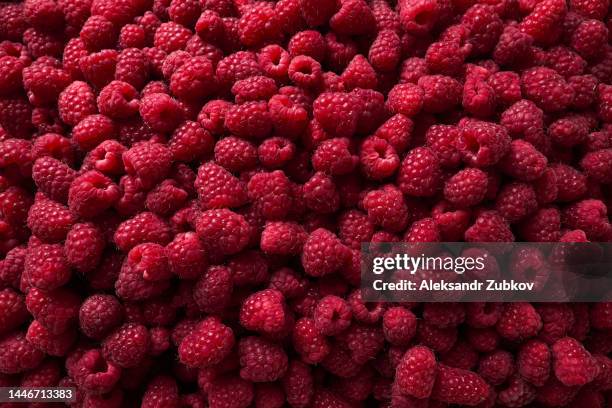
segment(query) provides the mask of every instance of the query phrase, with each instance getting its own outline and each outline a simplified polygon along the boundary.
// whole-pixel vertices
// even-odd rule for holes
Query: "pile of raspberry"
[[[612,206],[612,25],[609,0],[306,0],[30,0],[0,4],[0,386],[76,388],[75,408],[351,408],[528,407],[604,407],[612,404],[612,303],[367,303],[360,294],[360,245],[364,242],[508,241],[563,242],[612,241],[612,226],[607,212]],[[547,274],[542,253],[530,251],[515,267]]]

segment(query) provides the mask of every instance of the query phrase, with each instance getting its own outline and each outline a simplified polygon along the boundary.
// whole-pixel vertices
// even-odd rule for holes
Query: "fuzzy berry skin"
[[[462,170],[454,175],[445,183],[444,190],[444,196],[446,200],[459,207],[468,207],[473,206],[481,202],[485,197],[488,186],[488,176],[481,170],[474,168]]]
[[[115,231],[113,239],[118,248],[126,252],[138,244],[148,242],[153,242],[165,245],[171,240],[170,229],[166,222],[161,218],[150,212],[142,212],[120,224]]]
[[[348,248],[344,246],[334,234],[324,228],[320,228],[312,232],[304,244],[301,261],[307,275],[318,277],[326,275],[339,270],[348,261],[349,253]]]
[[[240,310],[240,322],[243,327],[252,330],[270,334],[280,332],[284,327],[287,313],[282,293],[274,289],[265,289],[254,293],[247,298],[243,303]]]
[[[417,398],[428,398],[431,394],[438,371],[438,365],[436,361],[435,356],[429,348],[422,346],[416,346],[407,350],[401,359],[396,369],[396,381],[395,385],[400,393],[408,395]]]
[[[442,178],[439,160],[437,156],[431,149],[424,147],[419,147],[412,150],[407,154],[402,162],[399,170],[397,182],[401,191],[407,195],[418,197],[426,197],[433,196],[441,186]]]
[[[247,195],[246,186],[238,179],[222,167],[212,162],[209,162],[202,165],[198,170],[198,175],[194,184],[198,194],[201,204],[204,209],[219,208],[227,208],[240,207],[248,201]]]

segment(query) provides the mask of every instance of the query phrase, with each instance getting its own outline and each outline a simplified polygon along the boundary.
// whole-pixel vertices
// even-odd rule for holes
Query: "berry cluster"
[[[27,0],[0,5],[0,386],[75,387],[78,395],[71,407],[216,408],[354,408],[363,407],[417,408],[453,406],[504,407],[603,407],[612,403],[612,303],[587,304],[473,303],[384,304],[363,302],[359,289],[361,242],[509,241],[566,242],[612,241],[612,227],[608,214],[612,202],[612,15],[606,0]],[[526,268],[540,264],[542,254],[532,250],[519,261]]]

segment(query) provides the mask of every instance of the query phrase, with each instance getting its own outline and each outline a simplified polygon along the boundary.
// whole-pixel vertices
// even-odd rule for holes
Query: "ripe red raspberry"
[[[569,2],[570,11],[574,12],[583,17],[587,18],[600,20],[604,18],[607,12],[609,3],[607,1],[595,0],[573,0]]]
[[[0,315],[0,333],[4,335],[21,326],[28,318],[29,314],[24,301],[24,296],[9,287],[4,289],[0,290],[0,309],[2,313]]]
[[[312,58],[307,56],[299,55],[300,56],[293,57],[288,68],[288,75],[290,80],[297,86],[304,89],[315,89],[321,86],[323,80],[321,64]]]
[[[191,121],[187,121],[175,130],[168,144],[169,149],[171,150],[176,161],[190,162],[203,157],[212,152],[214,143],[214,140],[208,131],[202,128],[199,123]]]
[[[567,11],[567,5],[565,1],[551,0],[547,0],[536,4],[531,13],[524,18],[519,27],[522,31],[532,36],[535,41],[545,44],[549,44],[553,42],[559,37],[562,23]]]
[[[527,70],[523,73],[521,78],[522,84],[522,89],[525,96],[530,99],[546,112],[554,112],[562,110],[568,107],[572,101],[574,96],[573,91],[562,76],[552,69],[543,67],[538,67]]]
[[[496,201],[495,207],[499,214],[503,216],[508,222],[513,223],[522,219],[537,210],[538,205],[535,192],[529,184],[514,182],[504,185],[498,194]]]
[[[215,71],[217,79],[222,86],[228,88],[234,83],[239,80],[261,74],[261,68],[254,53],[245,51],[238,51],[222,59],[217,65],[216,71]]]
[[[557,200],[563,202],[569,202],[574,201],[582,197],[586,193],[587,187],[586,183],[587,181],[585,175],[569,165],[558,163],[556,163],[549,166],[553,171],[556,177],[557,187],[558,191],[557,196]]]
[[[74,126],[72,133],[72,138],[79,148],[85,151],[90,151],[92,150],[105,140],[116,137],[117,131],[113,121],[109,118],[103,115],[97,115],[95,114],[87,116]]]
[[[144,189],[148,189],[152,187],[158,182],[164,179],[170,170],[172,162],[172,153],[170,149],[160,143],[148,142],[142,142],[135,145],[123,154],[123,161],[127,174],[135,176]]]
[[[282,170],[277,170],[269,173],[265,172],[257,173],[250,178],[247,187],[248,195],[257,207],[263,217],[268,220],[273,220],[284,219],[290,211],[292,204],[292,195],[290,182]]]
[[[95,96],[92,89],[85,82],[75,81],[66,87],[59,96],[58,101],[58,108],[61,120],[70,125],[75,125],[89,115],[95,114],[97,111]]]
[[[419,113],[423,105],[423,90],[418,86],[408,83],[395,85],[389,92],[386,104],[387,108],[393,113],[398,113],[407,117],[411,117]]]
[[[25,338],[25,334],[21,332],[16,332],[5,337],[0,343],[0,372],[6,374],[15,374],[24,372],[33,369],[41,363],[45,355],[44,353],[36,348]]]
[[[267,254],[278,255],[297,255],[301,253],[303,245],[307,238],[307,234],[301,225],[290,222],[268,222],[262,232],[260,246],[262,251]]]
[[[358,54],[350,61],[340,77],[344,85],[345,89],[350,90],[357,88],[366,89],[375,89],[377,85],[377,75],[374,69],[363,55]]]
[[[25,62],[18,58],[13,56],[6,55],[0,58],[0,84],[2,87],[2,91],[0,91],[3,95],[8,95],[21,89],[23,85],[22,80],[22,71],[26,65]]]
[[[117,40],[118,32],[114,24],[102,16],[96,15],[88,18],[81,29],[79,36],[89,51],[98,51],[107,48],[113,48]]]
[[[392,307],[386,310],[383,316],[383,332],[386,340],[393,345],[402,346],[409,344],[416,334],[417,320],[414,314],[409,310],[403,307]]]
[[[248,139],[262,139],[269,135],[272,130],[272,123],[269,111],[266,103],[262,101],[246,102],[240,105],[232,105],[228,110],[225,117],[225,127],[236,136]]]
[[[503,30],[503,24],[501,19],[495,10],[494,6],[486,4],[476,4],[468,9],[462,17],[461,23],[467,27],[469,31],[469,35],[467,40],[468,44],[472,45],[471,55],[480,55],[488,53],[494,48]]]
[[[532,49],[533,37],[530,35],[521,31],[518,27],[511,25],[505,26],[494,50],[493,55],[494,61],[500,65],[512,67],[523,65],[532,55]]]
[[[188,197],[188,193],[184,190],[173,180],[165,180],[147,194],[145,204],[146,208],[158,215],[167,216],[182,208]]]
[[[612,227],[607,216],[607,207],[601,200],[593,199],[586,199],[575,203],[565,209],[563,213],[563,222],[569,227],[575,229],[580,229],[584,231],[589,239],[595,241],[607,237]]]
[[[575,29],[571,37],[570,46],[584,58],[588,60],[592,60],[599,57],[600,51],[605,45],[607,43],[608,35],[608,30],[603,22],[596,20],[585,20]]]
[[[212,266],[202,275],[195,285],[193,293],[194,301],[201,310],[207,313],[215,313],[223,311],[231,299],[233,284],[232,272],[228,267],[220,266]]]
[[[30,323],[26,334],[26,338],[32,345],[50,356],[54,356],[61,357],[66,355],[71,348],[75,340],[77,332],[70,330],[58,335],[50,333],[45,327],[35,320]]]
[[[76,176],[76,172],[67,165],[52,157],[45,156],[36,160],[32,169],[32,177],[38,189],[47,195],[48,197],[57,202],[66,203],[68,196],[68,191],[71,183]],[[5,218],[7,217],[5,213]]]
[[[210,60],[203,56],[197,56],[189,59],[176,69],[172,75],[170,81],[170,88],[173,94],[182,100],[194,101],[198,101],[210,95],[215,91],[216,85],[214,74],[213,66]]]
[[[522,237],[529,242],[555,242],[560,238],[561,216],[559,211],[555,208],[542,208],[528,218],[520,225],[519,230]]]
[[[313,211],[321,214],[332,213],[336,211],[340,204],[340,197],[336,186],[330,177],[321,172],[317,172],[303,185],[303,196],[306,206]]]
[[[227,209],[214,209],[203,212],[196,222],[196,232],[205,245],[208,250],[213,252],[218,251],[219,254],[224,255],[234,254],[239,252],[246,247],[249,241],[250,231],[250,226],[242,216]]]
[[[120,367],[125,368],[135,367],[144,359],[149,347],[149,333],[145,326],[137,324],[129,323],[123,325],[106,337],[102,343],[103,356],[110,362]]]
[[[61,55],[63,43],[61,35],[57,33],[52,33],[38,30],[34,28],[28,28],[23,34],[23,42],[26,46],[28,51],[33,57],[38,58],[46,56],[49,56],[57,58]]]
[[[58,242],[62,241],[75,221],[74,216],[66,207],[45,197],[42,193],[38,193],[35,201],[28,211],[27,224],[31,231],[42,240],[49,242]]]
[[[70,210],[75,214],[83,218],[92,218],[100,214],[110,207],[119,199],[120,195],[119,187],[108,178],[98,171],[92,170],[81,175],[74,179],[69,190],[68,203]]]
[[[250,336],[240,340],[238,347],[241,368],[240,375],[244,379],[255,382],[263,382],[274,381],[282,377],[287,370],[288,364],[288,358],[284,351],[279,345],[255,336]]]
[[[464,237],[467,242],[507,242],[515,240],[513,234],[504,218],[495,211],[486,211],[482,213],[466,231]]]
[[[163,219],[150,212],[141,212],[135,216],[121,223],[117,228],[113,239],[118,248],[125,252],[129,251],[130,249],[139,244],[147,242],[152,242],[164,245],[171,241],[170,228]]]
[[[485,197],[488,186],[488,178],[486,173],[479,169],[472,168],[459,171],[449,179],[447,181],[444,187],[444,196],[446,200],[459,207],[469,207],[479,204]]]
[[[26,256],[24,273],[29,281],[30,285],[43,290],[52,290],[60,287],[66,284],[70,279],[72,274],[62,246],[58,244],[41,244],[30,248]]]
[[[411,396],[420,399],[429,397],[432,391],[437,374],[438,366],[434,354],[429,348],[422,346],[414,346],[406,351],[397,367],[394,387],[402,394]]]
[[[439,113],[450,110],[460,103],[461,99],[462,89],[461,85],[455,80],[447,76],[437,75],[426,75],[419,78],[417,83],[423,90],[423,111],[430,113]]]
[[[154,46],[168,53],[178,50],[183,49],[192,34],[188,28],[174,22],[164,22],[156,29],[154,39]]]
[[[612,149],[604,149],[587,153],[581,160],[580,164],[583,169],[585,174],[592,179],[605,184],[612,182],[612,168],[610,165],[610,158],[612,158]]]
[[[404,194],[417,197],[424,197],[433,196],[441,186],[442,178],[439,159],[433,151],[426,147],[418,147],[411,150],[405,157],[401,164],[398,176],[398,180],[399,188]]]
[[[328,295],[321,299],[316,306],[313,317],[316,328],[323,334],[329,336],[338,335],[350,326],[351,322],[352,313],[350,308],[347,304],[344,299],[332,295]]]
[[[312,163],[315,170],[325,172],[334,175],[340,175],[350,173],[354,168],[358,162],[358,158],[350,153],[348,138],[334,138],[322,142],[317,148],[313,154],[312,159]]]
[[[508,352],[504,351],[498,351],[485,356],[480,360],[478,368],[478,374],[490,384],[493,385],[499,385],[504,383],[514,371],[514,363],[512,355]]]
[[[190,27],[194,25],[201,11],[201,6],[198,1],[190,0],[172,0],[167,9],[168,15],[171,20],[186,27]]]
[[[304,245],[301,261],[305,271],[308,275],[318,277],[326,275],[337,271],[343,267],[348,260],[349,255],[349,251],[333,233],[323,228],[319,228],[311,233]]]
[[[184,115],[184,111],[178,102],[167,94],[159,93],[152,93],[145,96],[141,99],[139,110],[144,122],[153,130],[161,133],[172,132],[183,121]]]
[[[232,94],[234,94],[236,102],[240,104],[248,101],[267,100],[277,93],[278,89],[274,80],[264,76],[254,76],[236,82],[231,89]]]
[[[115,50],[106,49],[99,52],[93,53],[83,57],[79,61],[79,65],[85,79],[97,89],[101,89],[113,80],[115,72],[118,55],[118,52]]]
[[[326,43],[322,34],[317,31],[311,30],[305,30],[297,33],[290,39],[287,47],[289,52],[292,57],[303,55],[311,57],[317,61],[323,61],[326,53]]]
[[[542,326],[542,322],[540,316],[531,304],[527,303],[516,303],[504,305],[504,310],[496,326],[499,334],[504,338],[512,341],[523,340],[535,336],[540,330]]]
[[[525,380],[536,386],[541,386],[545,384],[549,377],[551,370],[551,353],[548,346],[545,343],[538,340],[530,340],[521,347],[517,356],[517,371]]]
[[[229,136],[218,141],[214,146],[214,151],[215,161],[225,169],[236,172],[248,170],[256,166],[257,162],[257,150],[253,144],[240,138]]]
[[[477,405],[485,400],[488,396],[490,391],[489,386],[479,375],[470,371],[457,368],[454,368],[443,365],[438,365],[438,372],[432,392],[432,398],[445,402],[453,404]]]
[[[144,48],[147,44],[147,33],[144,28],[140,25],[134,24],[127,24],[121,28],[118,38],[118,47],[124,49],[139,49]]]
[[[197,190],[201,205],[203,209],[231,207],[239,207],[245,204],[248,200],[247,195],[246,186],[238,179],[226,170],[220,166],[211,162],[207,162],[200,166],[195,184]]]
[[[172,241],[166,246],[165,251],[167,257],[170,270],[176,275],[182,279],[195,279],[201,276],[206,267],[207,261],[205,251],[202,244],[197,236],[194,232],[184,232],[176,235]]]
[[[553,358],[553,367],[555,375],[565,386],[580,386],[590,382],[594,379],[597,374],[598,370],[596,362],[588,351],[584,347],[581,343],[570,337],[566,337],[555,342],[551,349]]]
[[[293,332],[293,345],[295,349],[301,356],[302,360],[310,364],[314,364],[324,361],[330,352],[330,346],[326,337],[316,328],[315,321],[311,318],[307,317],[303,317],[296,322]]]
[[[323,93],[313,102],[313,113],[314,117],[321,125],[325,130],[338,137],[350,137],[356,132],[357,123],[360,107],[360,103],[357,97],[351,93],[344,93],[337,92],[333,93]]]
[[[55,101],[62,90],[70,84],[70,75],[65,71],[61,69],[58,61],[52,60],[48,63],[39,62],[39,60],[28,67],[25,67],[22,72],[23,76],[23,85],[28,94],[28,98],[32,104],[37,105],[48,104]]]
[[[137,99],[138,94],[135,88],[131,85],[125,82],[119,81],[112,81],[101,90],[97,99],[98,108],[100,112],[112,119],[126,119],[138,113],[139,103]]]
[[[208,403],[210,408],[245,408],[249,407],[254,397],[253,383],[238,377],[225,376],[213,381],[208,392]]]
[[[117,298],[111,295],[93,295],[85,299],[79,310],[79,327],[84,334],[93,339],[100,340],[121,324],[123,319],[123,309]]]
[[[490,122],[476,121],[470,121],[459,128],[461,132],[456,140],[456,146],[462,157],[465,162],[476,167],[487,167],[500,161],[508,151],[510,147],[510,138],[504,127]]]
[[[409,216],[407,207],[403,197],[402,192],[392,185],[385,185],[382,189],[370,191],[363,199],[363,205],[368,214],[370,221],[390,231],[401,232],[407,225]]]
[[[26,296],[26,306],[28,310],[34,317],[38,321],[53,333],[60,333],[64,332],[71,327],[77,319],[80,302],[79,297],[74,293],[66,289],[60,289],[50,292],[45,291],[35,288],[31,288]]]
[[[179,359],[185,364],[192,367],[205,367],[214,365],[220,362],[228,356],[235,343],[234,335],[231,329],[223,324],[217,319],[213,317],[209,317],[199,323],[190,334],[184,337],[179,346]]]
[[[96,268],[101,260],[105,244],[105,239],[102,233],[97,227],[92,224],[75,224],[68,233],[66,239],[64,246],[67,261],[74,268],[83,273],[89,272]]]
[[[258,4],[252,4],[243,11],[238,23],[239,36],[241,43],[247,46],[257,46],[267,42],[277,41],[281,33],[281,29],[282,25],[280,20],[275,13],[274,7],[267,3],[260,3]]]
[[[609,330],[610,327],[612,327],[612,319],[610,318],[611,314],[610,311],[612,307],[612,302],[602,302],[600,303],[594,304],[590,311],[590,320],[593,327],[597,329],[604,330]]]
[[[287,316],[287,312],[283,295],[278,290],[272,289],[266,289],[252,294],[243,302],[240,311],[240,322],[242,326],[249,330],[257,331],[266,334],[272,334],[280,332],[285,328]]]

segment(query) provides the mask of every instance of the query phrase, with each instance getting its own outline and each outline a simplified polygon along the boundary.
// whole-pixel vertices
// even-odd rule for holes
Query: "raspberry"
[[[363,205],[368,214],[368,217],[373,223],[391,231],[401,231],[407,226],[408,220],[408,208],[405,203],[401,191],[391,185],[386,185],[382,189],[369,192],[363,199]]]
[[[348,250],[333,233],[323,228],[319,228],[311,233],[304,245],[301,260],[305,271],[308,275],[318,277],[332,273],[339,270],[348,260],[349,253]]]
[[[184,337],[179,346],[179,357],[181,361],[189,366],[198,367],[210,366],[218,363],[228,356],[235,342],[232,330],[213,317],[204,320],[197,325],[191,333]]]
[[[514,369],[514,363],[512,355],[510,353],[503,351],[498,351],[483,357],[480,362],[478,368],[478,374],[486,380],[490,385],[499,385],[504,383],[511,375]]]
[[[45,354],[33,346],[30,342],[26,340],[25,335],[21,332],[16,332],[5,337],[0,343],[0,371],[5,374],[14,374],[24,372],[32,369],[39,365],[42,361]]]
[[[313,30],[307,30],[296,33],[290,40],[288,44],[288,50],[291,56],[294,57],[299,55],[303,55],[311,57],[317,61],[323,61],[326,51],[326,45],[325,40],[322,34]]]
[[[314,117],[321,125],[323,129],[338,137],[350,137],[355,133],[358,119],[357,114],[359,107],[359,100],[351,93],[345,93],[336,92],[332,93],[323,93],[313,102],[313,113]]]
[[[214,76],[213,66],[210,60],[203,56],[191,58],[184,62],[179,68],[175,70],[170,79],[170,89],[174,95],[183,100],[200,100],[213,93],[216,86],[216,82]]]
[[[120,191],[118,186],[100,172],[94,170],[83,174],[74,179],[70,187],[68,198],[68,203],[72,212],[83,218],[91,218],[99,215],[114,204],[120,198]]]
[[[120,224],[115,231],[113,239],[118,248],[126,252],[139,244],[147,242],[152,242],[162,244],[167,244],[171,240],[169,227],[163,219],[150,212],[142,212]]]
[[[92,89],[85,82],[75,81],[64,89],[58,97],[58,108],[61,120],[70,125],[75,125],[89,115],[95,114],[97,110],[96,106],[95,97]]]
[[[3,335],[8,333],[22,325],[28,318],[29,314],[24,301],[24,296],[9,288],[0,290],[0,310],[2,310],[2,318],[0,321],[0,331]]]
[[[91,224],[75,224],[68,233],[66,239],[64,247],[66,258],[72,267],[83,273],[89,272],[96,268],[101,260],[105,244],[105,240],[100,230]]]
[[[210,408],[245,408],[249,407],[254,397],[253,384],[250,382],[237,377],[223,377],[212,382],[212,383],[208,392],[208,403]]]
[[[482,213],[466,231],[465,234],[465,240],[469,242],[504,242],[513,241],[514,237],[505,219],[496,212],[494,211],[487,211]]]
[[[434,195],[440,187],[442,179],[439,160],[436,155],[431,149],[424,147],[418,147],[411,150],[402,161],[398,176],[399,189],[405,194],[417,197],[426,197]]]
[[[269,173],[264,172],[255,174],[249,181],[247,186],[248,196],[255,204],[263,217],[267,219],[282,219],[286,217],[292,205],[291,189],[290,182],[282,171],[277,170]]]
[[[495,62],[503,66],[517,66],[522,64],[532,56],[532,50],[533,36],[523,32],[517,27],[512,25],[508,25],[503,29],[493,53],[493,58]]]
[[[423,105],[423,90],[418,86],[408,83],[403,84],[399,84],[393,87],[389,92],[389,93],[386,105],[389,110],[393,113],[398,113],[410,118],[420,112]]]
[[[296,321],[293,333],[293,345],[295,349],[301,356],[304,361],[310,364],[322,362],[325,364],[328,362],[326,358],[330,353],[330,346],[326,337],[319,332],[313,319],[308,317],[304,317]]]
[[[424,75],[418,79],[417,85],[423,89],[423,111],[430,113],[440,113],[449,110],[458,105],[461,99],[462,87],[457,81],[447,76],[439,75]]]
[[[136,98],[138,94],[135,88],[126,82],[118,81],[113,81],[102,89],[97,99],[98,108],[101,113],[113,119],[123,119],[131,117],[138,112],[139,103]]]
[[[200,166],[195,184],[202,207],[206,209],[212,208],[235,207],[241,206],[247,202],[247,195],[246,186],[239,180],[226,170],[212,162],[208,162]]]
[[[240,371],[240,376],[247,380],[255,382],[261,382],[274,381],[282,377],[286,371],[288,366],[288,359],[283,349],[278,345],[258,337],[252,336],[241,339],[238,346],[238,350],[240,357],[240,363],[242,367]]]
[[[596,20],[586,20],[581,23],[574,31],[571,38],[571,46],[584,58],[588,60],[592,60],[599,56],[599,53],[602,47],[606,44],[608,36],[608,30],[603,22]]]
[[[174,22],[164,22],[156,29],[154,37],[154,46],[168,53],[178,50],[183,49],[192,34],[188,28]]]
[[[573,201],[580,198],[585,194],[587,189],[585,176],[580,172],[574,168],[568,165],[559,163],[557,164],[552,164],[550,167],[553,171],[556,177],[558,191],[557,196],[557,200],[564,202]]]
[[[456,140],[456,146],[464,161],[469,164],[478,167],[485,167],[497,163],[508,152],[510,145],[510,139],[505,129],[501,126],[489,122],[471,121],[460,128],[461,132]]]
[[[282,255],[296,255],[300,254],[307,237],[306,233],[300,225],[294,223],[284,222],[268,222],[261,235],[261,241],[260,245],[263,252],[267,254]]]
[[[599,20],[604,18],[607,12],[608,6],[608,2],[596,0],[597,1],[581,0],[573,0],[569,2],[570,11],[578,14],[586,18],[597,19]]]
[[[460,207],[467,207],[475,205],[481,202],[484,198],[487,191],[488,183],[488,178],[485,172],[478,169],[466,169],[458,172],[447,181],[444,187],[444,197],[453,204]]]
[[[443,365],[438,365],[438,372],[432,392],[432,398],[449,403],[471,405],[476,405],[485,400],[490,392],[488,384],[477,374],[463,369],[453,368]]]
[[[246,102],[240,105],[233,105],[228,110],[225,119],[225,126],[236,136],[248,139],[263,139],[272,131],[272,122],[266,103],[262,101]]]
[[[588,351],[575,339],[569,337],[565,337],[557,341],[551,348],[553,359],[553,367],[555,375],[565,386],[576,386],[583,385],[592,381],[597,374],[598,369],[595,361]]]
[[[159,93],[153,93],[145,96],[141,99],[139,110],[143,120],[152,130],[163,133],[175,130],[182,121],[184,117],[184,112],[178,102],[167,94]]]
[[[317,172],[303,185],[303,195],[304,201],[307,207],[317,213],[325,214],[335,212],[338,208],[340,204],[340,197],[334,183],[330,177],[321,172]]]
[[[235,95],[236,103],[243,103],[247,101],[267,100],[271,97],[276,94],[278,90],[276,84],[273,79],[263,76],[254,76],[236,82],[232,87],[231,91]]]
[[[28,310],[38,322],[42,324],[52,333],[60,333],[64,332],[71,327],[77,318],[80,304],[80,298],[75,294],[65,289],[60,289],[50,292],[45,292],[32,287],[26,296],[26,306]]]
[[[521,78],[523,92],[525,96],[534,102],[542,109],[547,112],[555,112],[565,109],[572,101],[574,96],[573,90],[561,76],[555,71],[549,68],[539,67],[525,71]]]
[[[15,57],[6,55],[0,58],[0,85],[2,85],[2,95],[8,95],[21,89],[22,85],[22,72],[25,66],[25,62]]]
[[[547,44],[555,40],[560,35],[560,26],[567,12],[567,6],[564,1],[552,0],[547,0],[536,4],[531,13],[524,18],[519,27],[522,31],[532,36],[536,42]]]
[[[323,80],[321,65],[311,57],[299,55],[293,58],[290,63],[287,71],[290,80],[296,85],[305,89],[310,89],[319,87]]]
[[[243,303],[240,310],[240,324],[247,329],[269,334],[277,333],[284,329],[286,318],[286,309],[283,296],[278,290],[272,289],[267,289],[251,294]]]
[[[111,48],[116,44],[118,33],[113,23],[102,16],[90,16],[81,29],[79,36],[89,51],[98,51],[107,48]]]
[[[612,321],[610,318],[610,308],[612,307],[612,303],[608,302],[596,303],[591,309],[590,314],[591,325],[595,328],[603,330],[608,330],[612,325]]]
[[[211,251],[219,251],[219,253],[225,255],[238,253],[245,248],[248,243],[250,226],[242,216],[226,209],[214,209],[203,212],[196,222],[196,232],[207,248]]]
[[[53,356],[61,357],[66,355],[74,342],[76,337],[76,332],[70,330],[59,335],[50,333],[45,327],[35,320],[31,322],[26,334],[26,339],[35,347],[47,354]]]
[[[90,54],[79,59],[79,65],[85,79],[97,89],[101,89],[113,80],[118,56],[118,51],[106,49],[99,52]]]
[[[120,29],[118,40],[118,46],[123,49],[128,49],[133,48],[137,49],[144,48],[147,43],[147,33],[143,27],[139,25],[133,24],[127,24]]]
[[[247,51],[239,51],[222,59],[217,65],[216,71],[215,71],[217,79],[221,85],[229,88],[232,84],[239,80],[261,74],[261,69],[255,54]]]
[[[506,305],[496,327],[498,332],[502,337],[512,341],[523,340],[534,336],[538,333],[542,326],[542,322],[540,316],[530,303],[515,303]]]
[[[403,394],[412,396],[416,398],[428,398],[432,391],[437,374],[438,367],[435,356],[431,350],[423,346],[414,346],[406,351],[398,365],[396,370],[395,387]]]
[[[92,295],[83,302],[79,310],[79,326],[82,332],[89,337],[95,339],[102,339],[114,329],[120,325],[123,319],[123,310],[117,298],[111,295]]]
[[[51,242],[58,242],[63,240],[74,222],[74,216],[66,207],[47,198],[39,192],[34,203],[30,208],[27,219],[27,224],[34,234],[46,241]]]
[[[398,346],[408,345],[416,334],[417,322],[415,315],[409,310],[403,307],[393,307],[386,310],[383,316],[383,331],[386,340],[392,344]]]
[[[503,216],[508,222],[512,223],[522,219],[532,213],[537,209],[538,205],[535,192],[531,186],[523,183],[509,183],[502,188],[498,194],[495,207],[499,214]]]
[[[602,201],[595,199],[587,199],[575,203],[565,209],[563,216],[563,220],[566,225],[571,228],[583,230],[589,239],[595,241],[604,237],[608,236],[611,226],[608,220],[606,206]]]
[[[149,333],[145,326],[129,323],[121,326],[106,337],[102,343],[102,353],[106,360],[122,368],[128,368],[137,366],[144,358],[149,346]]]
[[[172,0],[167,10],[169,16],[171,20],[175,22],[184,26],[189,27],[194,25],[200,13],[201,9],[200,3],[196,1],[190,0]]]

